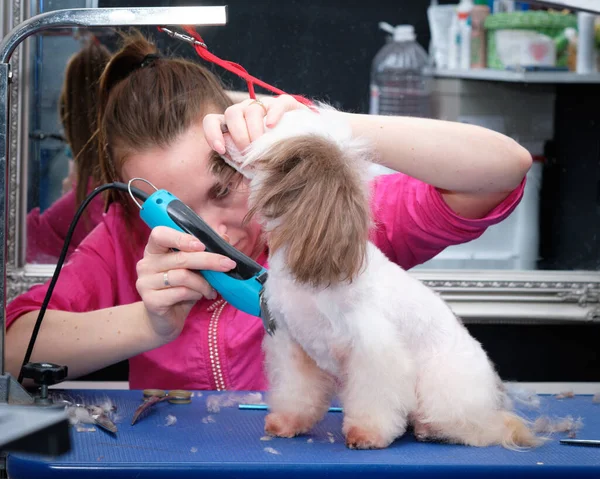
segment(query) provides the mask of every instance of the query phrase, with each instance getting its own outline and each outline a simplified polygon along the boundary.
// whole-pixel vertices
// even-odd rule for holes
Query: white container
[[[509,13],[515,11],[515,4],[514,0],[494,0],[493,5],[493,13]]]
[[[460,40],[461,51],[460,56],[460,66],[461,70],[469,70],[471,65],[471,35],[472,31],[471,22],[471,17],[469,16],[465,22],[461,23],[460,34],[461,39]]]
[[[450,27],[448,31],[448,60],[447,64],[449,70],[454,70],[459,68],[460,60],[460,26],[458,17],[456,10],[451,20]]]
[[[440,69],[445,69],[449,67],[450,44],[448,37],[452,22],[456,14],[456,7],[453,5],[432,5],[428,8],[427,13],[431,36],[432,55],[435,66]]]
[[[517,67],[521,66],[525,67],[536,66],[554,67],[556,64],[556,46],[553,39],[546,35],[532,31],[511,29],[505,29],[494,32],[495,38],[497,54],[502,64],[506,66]]]
[[[595,17],[592,13],[580,12],[578,14],[578,45],[576,69],[577,73],[582,74],[587,74],[595,72]]]

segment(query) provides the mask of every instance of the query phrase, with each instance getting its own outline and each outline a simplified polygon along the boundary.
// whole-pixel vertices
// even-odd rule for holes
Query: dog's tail
[[[441,432],[441,438],[456,443],[479,447],[498,445],[510,450],[521,451],[530,449],[538,446],[545,442],[546,438],[539,437],[534,433],[532,425],[529,421],[506,409],[500,409],[481,414],[470,415],[467,419],[459,420],[455,419],[450,422],[433,424],[432,432]]]
[[[499,429],[500,433],[499,441],[500,445],[508,449],[515,450],[529,449],[540,445],[546,440],[536,435],[533,431],[532,426],[528,421],[512,412],[506,411],[499,411],[497,415],[497,419],[501,424]]]

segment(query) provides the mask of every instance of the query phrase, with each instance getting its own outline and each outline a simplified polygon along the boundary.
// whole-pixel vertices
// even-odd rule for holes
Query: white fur
[[[511,432],[506,424],[513,416],[508,412],[502,384],[481,345],[473,338],[440,297],[397,265],[389,261],[379,249],[369,242],[364,271],[351,283],[316,289],[295,281],[285,263],[285,247],[270,255],[266,294],[269,307],[277,322],[277,329],[273,337],[266,336],[264,345],[270,384],[269,405],[272,413],[267,420],[267,432],[288,437],[308,431],[325,413],[333,395],[339,393],[344,409],[344,430],[348,443],[354,447],[385,447],[404,432],[411,421],[420,439],[439,439],[480,446],[495,444],[511,445]],[[322,109],[320,115],[305,111],[296,111],[286,114],[279,125],[252,144],[237,168],[245,172],[272,145],[287,138],[308,133],[318,134],[336,143],[352,159],[353,139],[349,128],[335,111]],[[252,171],[251,192],[261,183],[261,171]],[[358,432],[363,439],[351,439]],[[364,169],[365,185],[369,177]]]

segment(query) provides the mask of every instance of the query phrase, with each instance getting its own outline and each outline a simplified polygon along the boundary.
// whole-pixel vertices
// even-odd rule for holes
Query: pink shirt
[[[39,208],[32,209],[28,214],[26,220],[27,242],[26,263],[49,264],[57,264],[68,230],[77,210],[75,191],[75,185],[71,190],[54,202],[51,206],[41,213]],[[90,203],[76,226],[69,248],[67,258],[86,236],[102,219],[104,204],[103,196],[99,194]]]
[[[263,372],[261,343],[264,333],[261,319],[240,312],[217,297],[216,301],[202,300],[197,302],[187,319],[181,335],[171,343],[131,358],[129,380],[131,389],[149,388],[211,390],[266,390],[268,385]],[[513,211],[522,197],[525,181],[484,218],[472,220],[459,217],[448,206],[435,188],[400,173],[378,177],[374,181],[372,202],[375,226],[372,232],[372,241],[393,261],[408,269],[433,257],[447,246],[472,240],[480,236],[487,227],[503,220]],[[113,204],[95,230],[81,243],[61,272],[49,308],[77,312],[83,312],[141,301],[136,289],[136,264],[143,255],[144,242],[134,247],[119,205]],[[7,328],[20,315],[40,308],[48,285],[39,285],[12,301],[7,307]],[[140,224],[146,240],[150,230],[138,220]],[[257,261],[266,266],[266,253]]]

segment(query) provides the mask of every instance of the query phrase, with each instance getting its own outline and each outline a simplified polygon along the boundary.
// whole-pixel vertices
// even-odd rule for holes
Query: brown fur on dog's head
[[[285,247],[286,264],[297,281],[316,287],[326,286],[355,279],[364,263],[369,231],[369,203],[363,181],[353,159],[345,157],[343,151],[334,143],[319,135],[309,134],[281,141],[270,148],[255,163],[261,180],[252,188],[250,217],[256,214],[264,221],[275,226],[269,231],[269,247],[272,252]]]

